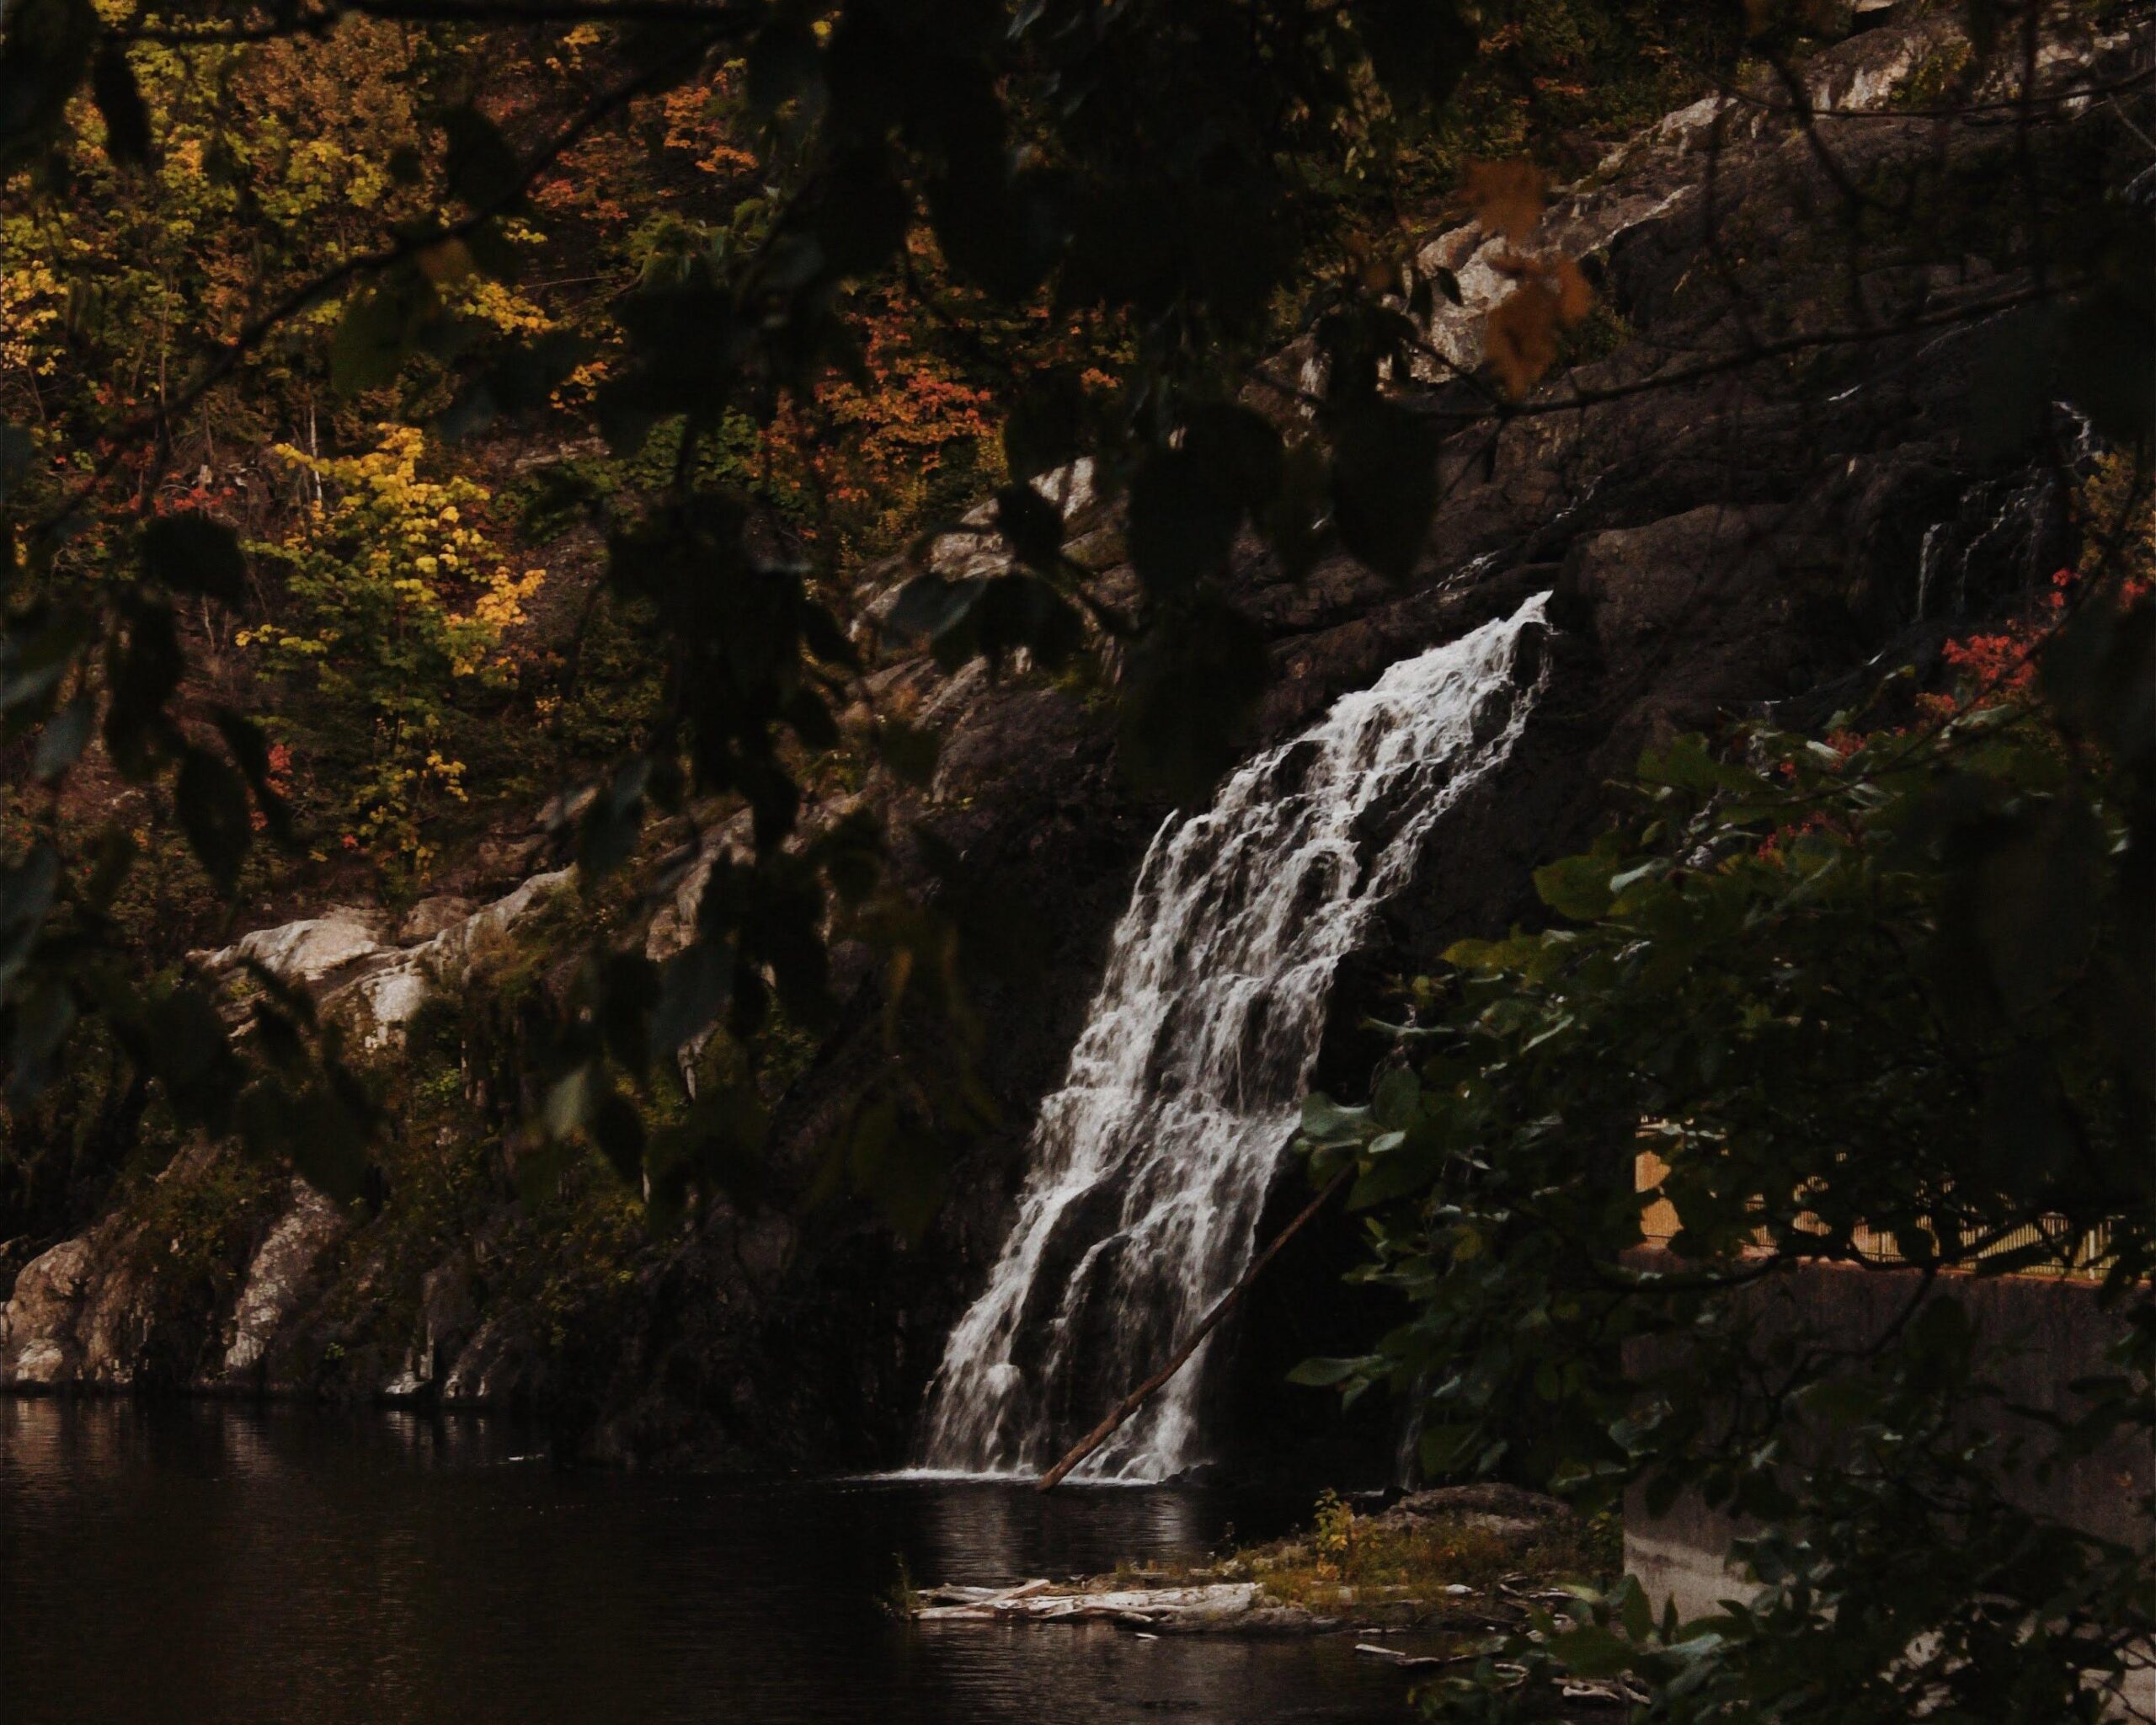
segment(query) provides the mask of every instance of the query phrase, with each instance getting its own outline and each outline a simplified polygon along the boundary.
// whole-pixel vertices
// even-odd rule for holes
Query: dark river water
[[[969,1482],[772,1481],[613,1476],[557,1470],[527,1432],[491,1420],[237,1407],[0,1400],[0,1722],[27,1725],[643,1725],[661,1722],[1396,1722],[1407,1717],[1401,1675],[1353,1655],[1345,1640],[1271,1643],[1132,1636],[1107,1627],[901,1626],[878,1608],[902,1557],[915,1580],[990,1583],[1206,1550],[1235,1526],[1248,1535],[1274,1532],[1296,1508],[1194,1490],[1089,1488],[1041,1498],[1027,1487]]]

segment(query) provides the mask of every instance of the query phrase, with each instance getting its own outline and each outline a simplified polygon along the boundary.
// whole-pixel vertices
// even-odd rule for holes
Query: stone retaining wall
[[[2105,1370],[2105,1353],[2125,1327],[2118,1316],[2102,1309],[2095,1283],[2057,1277],[2015,1274],[1984,1279],[1960,1274],[1940,1277],[1939,1290],[1962,1303],[1981,1346],[1993,1351],[1987,1372],[2015,1403],[2069,1418],[2081,1410],[2069,1384]],[[1633,1487],[1625,1505],[1625,1567],[1644,1584],[1657,1611],[1673,1598],[1681,1619],[1711,1614],[1722,1599],[1746,1597],[1752,1588],[1726,1565],[1729,1544],[1742,1528],[1687,1493],[1660,1517],[1649,1514],[1641,1487]],[[2022,1482],[2022,1502],[2091,1534],[2130,1544],[2147,1544],[2156,1534],[2140,1504],[2156,1486],[2156,1445],[2122,1437],[2079,1462],[2060,1467],[2047,1480]],[[1790,1317],[1856,1345],[1876,1336],[1904,1313],[1922,1273],[1910,1268],[1820,1264],[1777,1279],[1767,1297],[1788,1305]],[[2156,1677],[2144,1672],[2135,1705],[2156,1708]]]

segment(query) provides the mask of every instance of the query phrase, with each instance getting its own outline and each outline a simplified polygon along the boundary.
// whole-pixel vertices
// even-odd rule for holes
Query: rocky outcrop
[[[450,1361],[446,1370],[431,1385],[444,1406],[480,1408],[528,1405],[539,1382],[542,1351],[521,1314],[510,1312],[487,1317]]]
[[[534,874],[504,896],[477,910],[466,900],[451,897],[423,900],[401,919],[368,907],[335,906],[321,916],[251,932],[225,949],[193,955],[205,971],[245,990],[249,967],[259,966],[284,983],[304,987],[319,1007],[348,1019],[366,1049],[379,1049],[395,1040],[427,998],[459,980],[477,956],[506,937],[552,895],[574,884],[574,870],[564,868]]]
[[[211,1392],[253,1393],[281,1387],[276,1370],[322,1287],[324,1262],[350,1226],[346,1215],[300,1179],[291,1179],[277,1201],[259,1206],[232,1240],[193,1241],[164,1230],[189,1226],[157,1206],[164,1190],[197,1178],[220,1152],[200,1145],[182,1154],[132,1206],[124,1205],[88,1232],[52,1247],[23,1268],[0,1314],[0,1388],[26,1391],[184,1387]],[[210,1262],[201,1262],[198,1248],[207,1244]]]
[[[1572,1528],[1577,1519],[1572,1507],[1546,1494],[1497,1482],[1430,1488],[1407,1493],[1373,1519],[1377,1527],[1408,1531],[1427,1526],[1457,1525],[1494,1535],[1510,1542],[1529,1540],[1554,1528]]]
[[[317,1271],[325,1252],[346,1233],[350,1219],[331,1202],[296,1177],[291,1183],[290,1207],[279,1217],[253,1253],[230,1321],[231,1337],[221,1358],[216,1382],[232,1388],[268,1387],[267,1369],[280,1343],[286,1340],[304,1300],[318,1284]]]
[[[382,1395],[391,1401],[417,1400],[438,1391],[455,1373],[466,1343],[478,1322],[468,1266],[460,1258],[453,1258],[428,1272],[420,1284],[419,1318],[414,1341],[398,1371],[383,1387]],[[467,1380],[476,1374],[467,1370]]]
[[[132,1375],[123,1362],[136,1351],[115,1334],[136,1327],[114,1323],[115,1316],[124,1316],[131,1304],[124,1288],[117,1301],[110,1297],[113,1278],[105,1265],[109,1224],[56,1246],[24,1267],[17,1277],[12,1298],[0,1311],[0,1386],[25,1390],[48,1390],[88,1383],[125,1386]]]

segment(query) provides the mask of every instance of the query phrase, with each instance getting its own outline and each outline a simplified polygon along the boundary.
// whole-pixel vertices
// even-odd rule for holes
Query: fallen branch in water
[[[1211,1308],[1166,1364],[1131,1393],[1038,1482],[1037,1491],[1050,1491],[1127,1420],[1188,1360],[1198,1347],[1234,1306],[1288,1241],[1305,1225],[1356,1169],[1353,1162],[1342,1169],[1262,1251],[1236,1284]]]
[[[1438,1669],[1473,1664],[1487,1655],[1487,1650],[1481,1648],[1446,1656],[1415,1655],[1369,1642],[1358,1642],[1353,1649],[1357,1654],[1374,1657],[1402,1669]]]

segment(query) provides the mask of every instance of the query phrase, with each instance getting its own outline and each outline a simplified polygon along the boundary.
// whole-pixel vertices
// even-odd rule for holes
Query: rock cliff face
[[[2012,144],[2004,130],[1903,113],[1903,93],[1958,42],[1942,19],[1876,28],[1817,57],[1806,73],[1821,112],[1808,128],[1763,98],[1710,98],[1643,133],[1550,208],[1534,244],[1579,259],[1598,290],[1600,355],[1506,416],[1483,415],[1482,316],[1506,286],[1502,243],[1468,224],[1433,241],[1422,267],[1450,272],[1460,303],[1440,299],[1413,403],[1448,426],[1439,505],[1417,572],[1396,585],[1342,557],[1290,580],[1251,545],[1237,556],[1235,601],[1268,633],[1276,674],[1251,744],[1275,742],[1395,662],[1553,590],[1548,691],[1506,766],[1464,798],[1431,836],[1418,889],[1391,908],[1385,939],[1338,988],[1319,1083],[1358,1094],[1380,1051],[1356,1028],[1385,982],[1452,939],[1534,916],[1530,869],[1591,836],[1643,743],[1768,706],[1801,723],[1821,719],[1876,666],[1926,660],[1949,630],[2026,594],[2073,553],[2068,499],[2088,440],[2065,416],[2008,441],[1973,430],[1966,403],[1987,348],[2013,339],[2008,224],[1982,210],[1983,165]],[[1109,713],[1038,676],[944,675],[921,653],[889,659],[877,678],[945,734],[936,782],[924,792],[873,775],[860,790],[902,835],[901,869],[921,892],[969,897],[1025,927],[1025,962],[968,977],[996,1125],[952,1146],[951,1195],[923,1238],[909,1245],[854,1199],[803,1205],[848,1099],[890,1054],[882,1002],[865,983],[778,1104],[771,1132],[773,1204],[751,1216],[722,1210],[690,1237],[638,1261],[628,1313],[574,1409],[587,1449],[618,1460],[861,1466],[905,1461],[945,1335],[979,1288],[1009,1223],[1032,1108],[1062,1074],[1139,853],[1166,810],[1132,796],[1118,774]],[[123,1214],[23,1269],[0,1323],[0,1384],[44,1387],[141,1382],[148,1360],[187,1359],[176,1381],[240,1391],[274,1387],[322,1308],[316,1267],[355,1220],[300,1187],[260,1210],[221,1310],[190,1317],[209,1340],[160,1345]],[[1373,1320],[1337,1283],[1356,1245],[1345,1222],[1301,1241],[1222,1341],[1239,1367],[1219,1380],[1216,1418],[1228,1459],[1253,1464],[1339,1442],[1374,1467],[1389,1438],[1334,1425],[1329,1399],[1282,1392],[1281,1371]],[[382,917],[347,911],[248,937],[235,951],[312,985],[387,1044],[434,990],[565,879],[541,875],[495,905],[445,907],[394,937]],[[409,1349],[358,1388],[480,1402],[544,1395],[530,1315],[476,1290],[462,1250],[425,1274]],[[1915,175],[1972,206],[1947,248],[1904,236],[1816,255],[1806,247],[1843,178],[1885,191]],[[1130,592],[1114,510],[1081,471],[1057,479],[1074,553],[1112,595]],[[2147,42],[2073,40],[2049,51],[2056,78],[2113,77]],[[992,542],[947,540],[940,561],[995,560]],[[1271,404],[1292,414],[1293,352]]]

